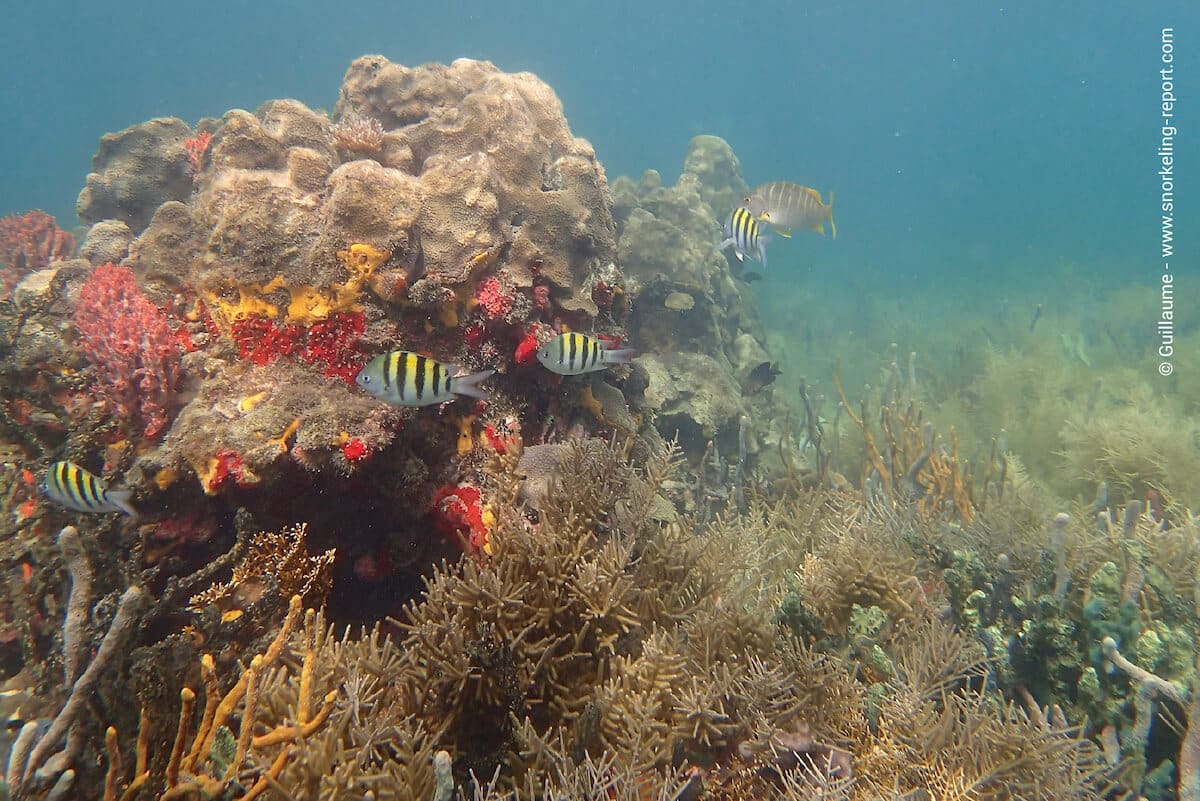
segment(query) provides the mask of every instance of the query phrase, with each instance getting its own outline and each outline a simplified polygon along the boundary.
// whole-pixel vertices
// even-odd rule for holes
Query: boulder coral
[[[89,225],[108,219],[121,219],[135,232],[145,229],[158,206],[169,200],[186,200],[192,191],[192,182],[188,171],[189,161],[184,142],[191,134],[191,128],[177,118],[158,118],[102,137],[84,188],[79,195],[75,208],[81,220]]]
[[[589,142],[571,135],[557,97],[547,84],[530,73],[504,74],[489,63],[460,58],[449,65],[399,66],[378,55],[358,58],[348,70],[334,114],[338,118],[354,115],[380,120],[385,129],[396,131],[413,155],[413,174],[419,177],[425,209],[417,225],[426,259],[448,284],[467,280],[467,266],[474,254],[502,244],[507,247],[510,273],[517,286],[530,287],[539,276],[553,285],[564,309],[595,315],[588,275],[615,257],[615,235],[605,174]]]
[[[179,120],[159,119],[104,138],[78,207],[96,233],[94,252],[119,257],[150,302],[168,311],[185,348],[183,393],[159,446],[138,453],[129,478],[167,488],[192,473],[207,496],[252,490],[265,497],[299,474],[335,483],[370,466],[386,475],[398,462],[422,461],[426,481],[387,490],[420,512],[439,487],[473,480],[485,458],[459,446],[445,420],[382,404],[352,388],[356,372],[372,355],[403,348],[472,370],[497,371],[488,409],[462,409],[486,426],[517,418],[531,440],[550,418],[570,421],[576,434],[636,425],[628,414],[582,417],[574,408],[582,395],[507,377],[519,370],[541,370],[527,353],[562,329],[622,336],[611,288],[622,283],[608,180],[590,144],[572,134],[554,91],[532,73],[507,74],[488,63],[463,59],[448,65],[403,66],[367,55],[350,64],[332,116],[287,99],[268,101],[254,111],[234,109],[193,129]],[[242,481],[217,480],[229,465],[237,464]]]
[[[656,425],[664,438],[679,437],[680,445],[692,460],[699,460],[709,441],[716,441],[719,451],[736,454],[741,419],[750,417],[749,452],[755,455],[763,444],[781,436],[771,425],[787,417],[783,400],[772,390],[756,393],[742,393],[743,378],[769,357],[751,286],[738,278],[723,255],[714,251],[718,238],[716,220],[728,210],[722,207],[747,192],[737,159],[729,145],[717,137],[700,135],[691,141],[684,162],[685,169],[674,186],[664,187],[657,173],[649,170],[638,182],[622,176],[613,183],[614,213],[619,223],[618,259],[629,293],[637,298],[627,323],[631,344],[645,355],[637,363],[649,376],[645,407],[656,415]],[[789,374],[805,366],[789,365]]]

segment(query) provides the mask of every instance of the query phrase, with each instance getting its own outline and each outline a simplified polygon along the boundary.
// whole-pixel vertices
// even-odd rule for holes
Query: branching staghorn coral
[[[893,692],[883,698],[880,727],[892,731],[903,755],[898,764],[904,784],[912,780],[934,792],[934,798],[1009,799],[1096,799],[1110,782],[1110,772],[1097,747],[1083,736],[1082,729],[1046,724],[1012,704],[998,705],[981,690],[986,661],[980,649],[942,623],[928,620],[901,642],[894,662],[899,666]]]
[[[801,556],[796,576],[799,592],[806,606],[822,624],[825,634],[835,635],[846,630],[854,607],[878,607],[896,621],[912,618],[924,599],[924,593],[917,575],[917,562],[898,535],[872,518],[866,506],[857,500],[845,499],[840,517],[830,516],[820,538],[814,541],[811,551]]]
[[[669,452],[635,468],[617,443],[572,448],[535,511],[521,503],[516,447],[496,457],[493,478],[495,553],[441,566],[402,623],[402,643],[373,630],[344,632],[292,603],[286,619],[236,661],[205,659],[173,716],[148,708],[124,768],[116,730],[110,736],[108,798],[187,799],[220,793],[234,799],[275,795],[303,801],[343,797],[426,801],[474,792],[497,801],[557,797],[670,801],[700,794],[715,800],[895,799],[926,790],[939,798],[1005,799],[1098,798],[1105,776],[1093,759],[1097,752],[1073,730],[1000,703],[985,687],[982,652],[935,617],[915,583],[918,562],[894,521],[849,494],[814,491],[773,503],[751,497],[745,515],[721,517],[697,536],[685,515],[670,523],[643,515],[671,470]],[[894,622],[872,636],[890,670],[870,672],[855,649],[818,650],[775,622],[788,576],[801,555],[855,564],[873,578],[874,595],[859,598],[890,610]],[[830,571],[830,598],[844,598],[864,581],[854,571]],[[822,593],[793,588],[805,603],[821,609]],[[847,641],[845,628],[830,632],[830,640]],[[846,613],[826,615],[832,630]]]
[[[1001,702],[989,688],[982,649],[938,619],[916,582],[919,563],[895,509],[886,514],[850,494],[814,491],[773,503],[750,497],[745,515],[721,517],[697,536],[685,515],[670,523],[642,514],[671,470],[669,452],[635,468],[616,442],[572,448],[535,511],[520,503],[517,447],[496,457],[493,478],[495,552],[441,566],[402,620],[402,639],[336,629],[310,611],[301,626],[298,599],[268,643],[243,652],[240,675],[203,659],[200,683],[183,692],[177,718],[147,709],[129,768],[110,770],[109,796],[149,799],[276,794],[301,801],[343,797],[427,801],[463,790],[506,801],[552,797],[670,799],[704,793],[715,801],[829,799],[860,801],[917,797],[1012,800],[1099,799],[1110,769],[1077,729]],[[791,591],[823,615],[831,647],[801,641],[776,622],[788,575],[804,553],[816,561],[842,561],[860,570],[823,568],[829,582]],[[889,611],[890,623],[865,635],[888,669],[868,670],[864,650],[838,646],[852,639],[845,620],[863,614],[851,597]],[[114,731],[109,765],[117,766],[121,749]]]
[[[408,609],[398,671],[399,707],[453,755],[457,775],[493,776],[488,792],[533,798],[549,793],[562,765],[605,765],[606,776],[636,781],[644,793],[688,785],[718,798],[898,798],[919,787],[961,790],[961,797],[1006,799],[1095,798],[1106,768],[1097,750],[1072,729],[1038,725],[1023,711],[1003,705],[985,689],[982,651],[933,618],[913,573],[916,563],[900,535],[848,497],[813,493],[799,502],[770,505],[753,499],[744,517],[720,519],[696,537],[689,520],[632,527],[619,498],[637,483],[618,449],[588,447],[563,462],[556,486],[544,494],[534,525],[531,510],[498,508],[494,556],[439,568],[424,599]],[[853,655],[817,652],[773,623],[770,611],[784,594],[784,548],[790,543],[855,566],[883,564],[871,600],[890,608],[896,619],[881,642],[893,667],[891,678],[869,688]],[[580,498],[618,499],[611,514],[585,513],[570,506]],[[579,797],[624,797],[629,788],[577,787]],[[520,497],[508,472],[496,477],[498,497]],[[831,556],[853,539],[874,561],[857,552]],[[572,773],[575,781],[606,783],[601,775]],[[628,482],[623,490],[610,480],[582,487],[602,475]],[[842,583],[851,589],[862,584],[851,570]]]

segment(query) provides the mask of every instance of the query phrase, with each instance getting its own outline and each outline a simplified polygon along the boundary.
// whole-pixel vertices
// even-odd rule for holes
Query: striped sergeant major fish
[[[571,332],[561,334],[548,342],[537,351],[537,358],[546,368],[560,375],[575,375],[602,370],[613,364],[630,363],[636,352],[631,349],[612,349],[615,343],[579,333]]]
[[[458,396],[489,400],[489,394],[476,385],[494,374],[493,369],[462,376],[463,368],[457,365],[446,364],[425,356],[407,351],[397,350],[374,357],[358,374],[356,380],[357,385],[373,396],[390,404],[408,406],[427,406],[453,400]]]
[[[109,490],[105,481],[83,468],[69,461],[59,461],[51,464],[42,483],[43,494],[48,498],[74,511],[88,513],[109,513],[118,512],[134,517],[138,515],[130,503],[131,490]]]
[[[769,237],[765,236],[753,214],[746,207],[738,207],[732,211],[724,226],[724,238],[715,250],[722,252],[733,246],[734,254],[740,263],[747,256],[754,256],[765,268],[767,264],[766,247]]]

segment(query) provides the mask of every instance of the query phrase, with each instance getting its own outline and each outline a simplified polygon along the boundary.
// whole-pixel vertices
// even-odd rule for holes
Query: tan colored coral
[[[314,600],[323,600],[332,582],[331,574],[335,552],[333,548],[318,554],[310,554],[306,545],[307,527],[304,523],[276,532],[261,532],[250,539],[244,558],[234,565],[232,578],[227,582],[214,585],[190,599],[189,604],[195,611],[215,603],[227,613],[236,612],[235,601],[262,593],[261,587],[269,582],[277,585],[279,593],[285,597],[293,595]]]
[[[376,55],[357,59],[347,71],[335,116],[355,113],[381,120],[384,127],[401,136],[413,152],[425,195],[425,210],[419,226],[428,269],[452,285],[469,279],[468,263],[473,256],[502,242],[509,245],[508,266],[515,284],[528,287],[538,276],[551,282],[561,294],[561,306],[595,315],[589,275],[615,258],[615,232],[606,177],[589,143],[570,134],[558,97],[545,83],[530,73],[504,74],[489,63],[460,59],[450,65],[400,66]]]
[[[92,160],[92,171],[87,177],[85,187],[78,196],[76,208],[81,220],[90,225],[108,219],[122,220],[135,233],[144,229],[159,206],[164,202],[185,200],[192,193],[192,180],[187,170],[188,158],[184,145],[193,130],[178,118],[157,118],[102,137],[98,150]]]

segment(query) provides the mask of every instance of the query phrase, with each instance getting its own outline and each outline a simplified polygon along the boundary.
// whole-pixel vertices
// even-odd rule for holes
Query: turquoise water
[[[253,207],[264,193],[205,231],[177,238],[169,216],[144,243],[148,249],[139,279],[155,302],[145,300],[129,341],[150,342],[158,306],[167,305],[174,329],[159,320],[158,335],[193,347],[179,394],[172,430],[157,453],[136,443],[142,431],[94,425],[104,414],[89,417],[98,369],[114,348],[97,347],[84,359],[70,351],[86,339],[104,343],[104,324],[87,335],[85,322],[113,307],[97,289],[85,303],[83,289],[99,274],[116,275],[118,267],[96,268],[86,282],[77,265],[63,269],[62,283],[43,272],[21,289],[32,305],[0,304],[6,380],[0,428],[15,442],[2,442],[7,467],[9,531],[4,561],[10,579],[0,597],[0,661],[5,675],[24,665],[51,665],[56,677],[40,679],[42,693],[57,680],[57,630],[48,635],[63,607],[53,589],[62,574],[50,524],[64,520],[65,510],[37,502],[34,470],[57,458],[85,461],[88,468],[139,488],[141,551],[128,552],[136,524],[124,519],[80,527],[103,559],[105,591],[128,580],[114,568],[122,558],[147,571],[150,593],[161,594],[155,580],[185,573],[227,552],[236,531],[277,530],[303,519],[310,525],[313,550],[336,546],[322,562],[334,575],[328,609],[336,622],[377,621],[429,589],[420,580],[443,555],[454,560],[467,533],[476,558],[494,532],[505,530],[487,498],[482,465],[513,431],[531,445],[553,446],[555,442],[611,428],[631,431],[647,419],[668,439],[684,431],[687,482],[672,482],[700,521],[727,475],[731,510],[744,482],[770,477],[751,489],[779,488],[803,478],[792,467],[820,450],[799,447],[799,387],[806,387],[815,407],[808,420],[821,420],[840,448],[829,474],[818,466],[817,479],[839,489],[850,485],[879,501],[881,490],[897,509],[906,505],[901,493],[924,492],[905,514],[950,486],[959,469],[1012,520],[988,518],[962,537],[973,511],[952,491],[938,500],[947,517],[922,519],[936,536],[918,568],[900,559],[895,584],[936,600],[938,620],[952,612],[965,631],[991,647],[1000,635],[983,631],[977,606],[971,622],[966,601],[984,594],[998,604],[1013,663],[1029,677],[1038,702],[1070,703],[1071,720],[1130,723],[1135,694],[1116,677],[1102,675],[1106,696],[1074,698],[1074,674],[1058,688],[1039,687],[1062,656],[1078,645],[1072,666],[1103,667],[1097,650],[1105,613],[1087,602],[1095,629],[1081,626],[1065,645],[1063,631],[1079,622],[1084,602],[1100,595],[1117,570],[1101,566],[1099,536],[1109,537],[1114,559],[1132,566],[1122,578],[1121,595],[1150,586],[1158,607],[1144,609],[1146,620],[1122,620],[1125,652],[1138,655],[1158,641],[1160,623],[1188,636],[1175,642],[1172,659],[1146,663],[1174,681],[1191,680],[1196,591],[1186,571],[1200,577],[1200,559],[1187,529],[1200,502],[1200,323],[1200,259],[1195,255],[1196,131],[1200,129],[1200,6],[1193,2],[1109,5],[1024,3],[717,3],[713,2],[512,4],[447,2],[435,4],[396,3],[216,2],[206,4],[52,3],[6,9],[0,35],[1,125],[0,217],[39,207],[57,216],[60,225],[81,234],[74,204],[101,136],[161,115],[183,118],[189,126],[239,107],[252,110],[274,98],[296,98],[314,109],[333,110],[346,68],[360,54],[377,53],[406,66],[465,57],[490,60],[505,72],[533,71],[557,92],[574,133],[592,142],[611,182],[655,168],[669,187],[678,177],[689,141],[701,133],[719,136],[734,149],[749,187],[776,180],[800,182],[836,199],[837,240],[802,231],[789,241],[776,236],[769,245],[770,268],[748,289],[718,269],[705,272],[704,257],[723,265],[707,251],[703,219],[676,240],[654,238],[646,209],[662,199],[648,198],[637,226],[627,204],[624,233],[644,251],[630,250],[625,279],[637,279],[635,262],[656,263],[658,241],[682,241],[695,263],[662,258],[680,274],[659,275],[625,295],[620,276],[598,263],[579,289],[605,310],[591,321],[628,339],[648,357],[613,382],[563,381],[538,366],[528,349],[575,322],[542,276],[507,286],[518,266],[538,275],[544,260],[493,262],[502,248],[466,252],[467,274],[453,281],[430,281],[418,296],[424,227],[397,232],[393,255],[365,244],[376,239],[348,224],[320,243],[329,268],[333,249],[349,277],[320,287],[296,268],[288,276],[302,324],[252,301],[282,294],[269,275],[289,269],[286,236],[275,237],[282,218]],[[491,373],[497,395],[483,411],[462,401],[404,416],[330,379],[354,377],[364,358],[400,347],[414,352],[382,363],[384,385],[403,363],[420,400],[428,365],[433,388],[454,366],[433,359],[469,357],[471,369]],[[1170,223],[1178,238],[1171,264],[1176,376],[1162,379],[1155,325],[1166,306],[1161,282],[1164,217],[1159,155],[1164,41],[1170,31],[1178,129],[1172,137],[1174,197]],[[207,608],[205,621],[190,611],[141,631],[139,647],[196,619],[196,650],[210,631],[233,631],[267,608],[230,593],[189,601],[193,608]],[[886,421],[898,421],[911,460],[892,462],[892,478],[912,479],[910,484],[885,485],[870,456],[872,426],[880,443]],[[852,525],[800,532],[780,550],[825,548],[820,559],[852,566],[845,582],[853,586],[859,560],[824,543],[827,532],[850,540]],[[455,767],[459,781],[467,768],[493,765],[493,745],[463,726]],[[236,208],[235,199],[211,191],[218,170],[210,162],[189,201],[200,214]],[[1144,767],[1152,766],[1168,750],[1179,751],[1180,731],[1158,725],[1140,734]],[[78,783],[99,790],[100,725],[94,725]],[[662,381],[683,385],[681,411],[636,396],[663,392]],[[866,425],[839,410],[832,380],[838,357],[849,410],[859,409]],[[1070,555],[1080,563],[1068,588],[1064,546],[1065,509],[1074,514]],[[29,582],[50,602],[40,617],[6,599],[34,594]],[[460,603],[444,592],[440,600],[465,621],[482,603]],[[19,641],[11,623],[24,616],[44,635]],[[173,278],[205,274],[209,282],[174,295]],[[331,316],[355,309],[354,297],[369,285],[369,315]],[[747,379],[779,368],[772,390],[747,388]],[[963,582],[971,548],[983,553],[974,586]],[[119,730],[129,752],[137,723],[130,705]],[[506,462],[505,470],[528,472],[527,493],[537,489],[537,457],[526,468]],[[665,229],[688,215],[662,201],[660,221]],[[510,531],[536,545],[525,517],[513,514]],[[543,488],[561,467],[541,450]],[[722,438],[726,463],[738,452],[737,470],[726,474],[714,444]],[[622,578],[632,570],[632,558],[596,575]],[[226,254],[230,264],[246,272],[233,283],[219,272]],[[164,662],[164,687],[180,681],[173,663]],[[662,366],[680,355],[709,358],[697,367],[678,362]],[[917,480],[934,474],[932,458],[944,472],[927,489]],[[436,234],[454,233],[454,223],[437,216]],[[534,196],[538,192],[536,171],[520,184]],[[723,746],[716,759],[732,761],[740,749]],[[763,627],[774,627],[777,604],[773,597]],[[245,243],[236,224],[241,213],[249,220]],[[864,505],[862,519],[886,529],[892,520],[878,523]],[[463,254],[447,245],[444,268]],[[722,608],[720,593],[711,593],[713,619]],[[765,604],[767,584],[748,581]],[[878,543],[855,529],[871,555]],[[638,524],[656,528],[660,518],[646,514]],[[537,601],[506,603],[500,608],[537,607]],[[507,726],[506,713],[481,728]],[[283,536],[261,535],[281,551]],[[1108,507],[1111,515],[1095,526],[1097,512]],[[998,504],[1007,485],[1011,510]],[[591,339],[594,363],[604,343]],[[120,683],[112,697],[126,698],[128,687]],[[306,528],[283,529],[303,541]],[[270,584],[251,572],[247,585]],[[202,289],[205,309],[188,293]],[[460,624],[484,637],[484,625]],[[238,319],[242,304],[251,308],[250,319]],[[701,574],[705,563],[697,559],[688,569]],[[734,527],[725,534],[732,542],[743,537]],[[1040,590],[1021,570],[1044,580]],[[320,315],[303,301],[328,306]],[[80,340],[68,332],[71,312]],[[712,313],[714,336],[701,317]],[[787,594],[799,596],[788,573]],[[959,521],[951,525],[947,496]],[[1166,538],[1157,524],[1176,526]],[[994,464],[1013,472],[990,475]],[[1165,575],[1182,564],[1182,578]],[[478,565],[507,565],[479,558]],[[558,597],[542,602],[557,610]],[[333,241],[352,229],[356,237]],[[456,199],[460,185],[447,181]],[[482,649],[470,658],[492,658]],[[7,762],[0,736],[0,764]],[[385,172],[373,162],[362,169]],[[952,553],[956,572],[945,568]],[[1115,527],[1124,509],[1124,529]],[[389,216],[386,234],[397,227]],[[472,278],[468,268],[484,264]]]
[[[872,280],[923,286],[944,274],[1031,279],[1061,259],[1081,264],[1099,280],[1117,279],[1153,252],[1156,222],[1154,159],[1160,29],[1171,25],[1179,31],[1181,75],[1197,74],[1197,50],[1185,44],[1200,20],[1195,5],[1182,2],[1119,5],[1018,3],[686,3],[538,4],[286,3],[274,2],[164,5],[145,2],[23,4],[9,10],[0,41],[2,69],[0,215],[43,207],[70,228],[75,198],[99,136],[155,116],[179,116],[190,122],[278,97],[293,97],[317,108],[332,108],[343,72],[354,56],[375,51],[407,65],[467,56],[492,60],[504,71],[533,70],[558,91],[574,132],[592,141],[611,178],[655,167],[671,181],[691,136],[711,132],[731,142],[750,185],[785,178],[836,192],[840,239],[779,253],[776,266],[832,280],[845,271],[877,271]],[[1183,153],[1196,141],[1196,128],[1183,125],[1178,144]]]

